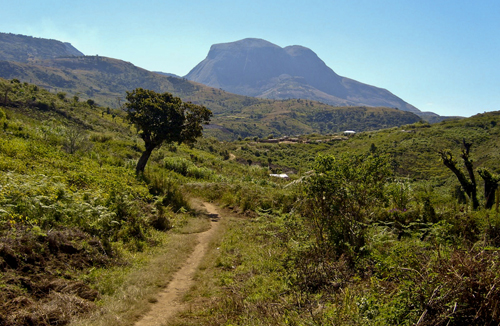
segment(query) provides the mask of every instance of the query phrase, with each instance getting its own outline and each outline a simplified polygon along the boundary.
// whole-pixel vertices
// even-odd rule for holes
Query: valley
[[[334,106],[310,99],[267,99],[235,94],[181,78],[150,72],[118,59],[79,55],[76,49],[59,41],[42,42],[43,56],[13,61],[4,53],[0,65],[0,302],[0,325],[383,325],[497,325],[500,321],[500,189],[500,111],[494,111],[460,119],[423,120],[417,111],[359,104]],[[139,125],[131,116],[145,108],[178,115],[183,128],[198,105],[207,107],[213,115],[200,138],[180,137],[156,144],[143,171],[135,168],[154,132]],[[312,54],[307,49],[270,47],[279,53]],[[196,123],[177,132],[201,131]],[[130,105],[134,90],[139,101]],[[144,96],[158,91],[165,97]],[[272,176],[284,173],[287,178]]]

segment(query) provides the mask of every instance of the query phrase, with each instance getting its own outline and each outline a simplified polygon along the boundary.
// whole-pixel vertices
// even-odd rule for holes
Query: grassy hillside
[[[359,133],[345,141],[343,136],[338,134],[323,135],[319,134],[301,135],[299,138],[302,143],[283,142],[279,144],[273,144],[257,142],[252,138],[232,143],[227,145],[227,150],[235,154],[242,161],[250,160],[256,164],[267,166],[271,157],[271,165],[284,171],[297,171],[306,172],[312,168],[311,163],[318,154],[327,154],[340,155],[347,152],[364,153],[384,153],[390,156],[392,165],[400,175],[418,180],[443,180],[450,176],[445,166],[439,163],[438,150],[450,149],[458,156],[464,139],[473,143],[471,150],[477,166],[485,166],[491,168],[496,172],[500,172],[497,162],[500,155],[494,149],[500,146],[499,129],[498,125],[500,117],[498,111],[477,115],[468,119],[450,120],[431,125],[423,122],[380,130],[370,131]]]
[[[167,240],[161,233],[171,228],[175,220],[173,212],[187,206],[175,183],[159,186],[153,191],[146,180],[136,178],[132,168],[141,150],[139,141],[122,120],[121,111],[115,112],[92,106],[87,103],[68,98],[62,93],[55,95],[33,84],[1,81],[0,87],[11,86],[6,102],[0,108],[0,280],[1,294],[0,323],[4,325],[32,325],[66,324],[72,316],[95,309],[94,301],[102,295],[109,283],[98,284],[97,280],[103,279],[101,269],[132,263],[129,254],[144,252]]]
[[[362,132],[348,138],[318,134],[300,135],[311,143],[260,143],[250,139],[226,143],[212,137],[200,139],[194,146],[164,146],[154,151],[143,178],[134,176],[134,167],[144,145],[124,120],[123,111],[104,108],[65,94],[50,92],[30,83],[0,80],[0,88],[10,90],[0,100],[0,283],[1,293],[0,323],[5,325],[32,324],[42,325],[74,323],[89,325],[132,325],[155,300],[155,296],[193,247],[196,238],[190,235],[207,227],[207,219],[187,201],[198,197],[226,208],[234,217],[228,219],[196,278],[197,284],[186,297],[192,309],[177,316],[176,325],[224,324],[247,325],[321,324],[370,325],[420,324],[425,325],[498,325],[500,221],[497,208],[472,210],[454,174],[440,162],[438,151],[448,147],[463,172],[460,155],[463,138],[470,142],[474,168],[485,167],[494,174],[500,172],[498,161],[500,113],[492,112],[457,121],[448,121],[432,125],[421,122],[377,131]],[[482,178],[476,173],[480,205],[485,202]],[[269,172],[288,172],[291,179],[271,178]],[[246,106],[257,106],[261,101],[249,98]],[[360,107],[360,114],[372,113]],[[242,109],[239,114],[254,114]],[[290,107],[294,101],[283,101]]]
[[[208,219],[191,209],[187,200],[188,184],[214,183],[249,184],[252,188],[254,183],[243,181],[250,176],[266,178],[266,169],[256,168],[249,172],[246,166],[225,158],[223,153],[184,146],[165,146],[153,154],[143,177],[137,178],[134,174],[134,167],[143,149],[143,143],[125,121],[123,111],[100,107],[91,101],[81,101],[62,92],[55,94],[33,84],[0,79],[2,94],[0,112],[0,280],[1,293],[0,323],[4,325],[34,325],[65,324],[75,317],[94,311],[104,303],[103,312],[121,314],[126,311],[131,322],[148,309],[148,302],[177,268],[195,244],[195,238],[191,234],[207,227]],[[144,264],[155,260],[159,266],[154,270],[142,271]],[[169,257],[168,264],[156,258],[159,253],[164,257]],[[276,184],[270,181],[266,188],[275,188]],[[140,295],[136,291],[136,285],[142,289]],[[142,278],[146,272],[151,274],[147,279]]]

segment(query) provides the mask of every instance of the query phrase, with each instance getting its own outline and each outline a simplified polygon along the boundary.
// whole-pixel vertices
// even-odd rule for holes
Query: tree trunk
[[[9,84],[0,84],[0,88],[3,93],[4,98],[3,99],[3,104],[6,105],[7,105],[8,101],[8,93],[12,91],[13,87]]]
[[[136,168],[136,174],[138,175],[145,172],[144,171],[145,167],[153,150],[155,147],[156,146],[146,144],[146,148],[145,150],[138,161]]]
[[[8,103],[8,94],[10,90],[6,90],[5,92],[3,101],[4,105],[7,105]]]
[[[485,195],[486,199],[485,208],[487,209],[491,209],[495,203],[495,197],[496,191],[498,187],[498,183],[494,182],[496,183],[491,183],[487,185],[485,182]]]
[[[462,150],[462,152],[461,156],[464,162],[464,164],[469,175],[470,181],[470,186],[469,190],[471,194],[469,196],[472,200],[473,209],[476,210],[479,206],[479,202],[477,198],[477,185],[474,172],[473,164],[471,160],[469,155],[471,146],[472,146],[472,143],[467,143],[464,138],[463,140],[464,150]]]
[[[484,195],[486,200],[485,207],[487,209],[491,209],[493,206],[495,202],[495,197],[496,191],[498,187],[499,178],[498,175],[494,175],[490,173],[487,169],[483,168],[478,170],[479,175],[483,178],[485,184],[484,185]]]
[[[472,202],[472,207],[474,211],[479,207],[479,203],[477,197],[477,193],[476,184],[472,168],[472,163],[469,159],[468,154],[469,153],[464,151],[461,155],[470,177],[473,180],[468,180],[465,174],[457,167],[455,162],[450,152],[446,151],[440,151],[439,153],[445,166],[449,168],[457,177],[463,189],[466,193]]]

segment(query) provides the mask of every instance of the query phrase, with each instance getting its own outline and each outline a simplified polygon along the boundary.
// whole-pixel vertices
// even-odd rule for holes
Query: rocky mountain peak
[[[185,77],[190,80],[238,94],[250,96],[276,99],[295,98],[305,98],[333,105],[358,105],[396,107],[402,110],[416,112],[420,111],[388,91],[337,75],[334,71],[309,48],[298,45],[288,46],[284,48],[262,39],[249,38],[234,42],[217,44],[212,46],[206,58],[188,73]]]

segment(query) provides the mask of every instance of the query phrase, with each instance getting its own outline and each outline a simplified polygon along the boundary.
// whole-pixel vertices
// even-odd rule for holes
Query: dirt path
[[[198,243],[193,252],[187,259],[184,265],[179,271],[174,274],[173,279],[163,291],[159,293],[156,304],[154,303],[151,310],[140,320],[134,326],[140,326],[167,325],[169,319],[175,315],[176,313],[185,309],[186,305],[181,302],[182,297],[190,288],[194,283],[193,276],[206,251],[212,235],[218,226],[217,220],[219,215],[214,205],[204,202],[203,204],[211,218],[211,228],[207,231],[198,234]]]

